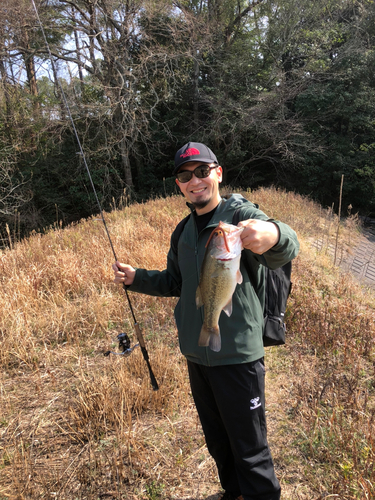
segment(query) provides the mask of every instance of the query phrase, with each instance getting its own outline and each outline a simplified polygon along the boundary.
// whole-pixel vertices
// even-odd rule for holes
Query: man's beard
[[[211,200],[209,199],[207,200],[203,200],[199,202],[192,202],[192,206],[193,205],[195,209],[202,209],[206,207],[210,202]]]

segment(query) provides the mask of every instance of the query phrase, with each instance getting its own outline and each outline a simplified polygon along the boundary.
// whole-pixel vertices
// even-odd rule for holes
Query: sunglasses
[[[188,182],[192,179],[193,175],[193,174],[198,178],[206,178],[210,176],[211,170],[216,169],[219,165],[212,167],[204,164],[197,167],[192,171],[186,170],[181,171],[176,174],[176,177],[179,182],[184,183]]]

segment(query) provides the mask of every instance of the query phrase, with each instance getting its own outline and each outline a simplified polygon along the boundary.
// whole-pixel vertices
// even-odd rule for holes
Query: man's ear
[[[216,170],[218,178],[219,183],[221,183],[223,179],[223,170],[221,166],[218,166]]]
[[[179,188],[181,189],[180,186],[178,179],[175,179],[175,181]]]

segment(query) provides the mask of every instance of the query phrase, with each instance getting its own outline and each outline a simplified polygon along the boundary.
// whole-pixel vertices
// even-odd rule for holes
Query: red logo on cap
[[[199,155],[200,153],[200,151],[198,149],[194,148],[189,148],[179,157],[185,158],[189,156],[195,155]]]

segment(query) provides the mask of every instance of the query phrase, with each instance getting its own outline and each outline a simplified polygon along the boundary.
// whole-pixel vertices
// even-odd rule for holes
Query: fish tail
[[[218,326],[214,327],[208,327],[205,325],[203,325],[201,330],[199,339],[198,344],[200,346],[209,346],[212,351],[219,352],[221,349],[221,343],[220,330]]]

